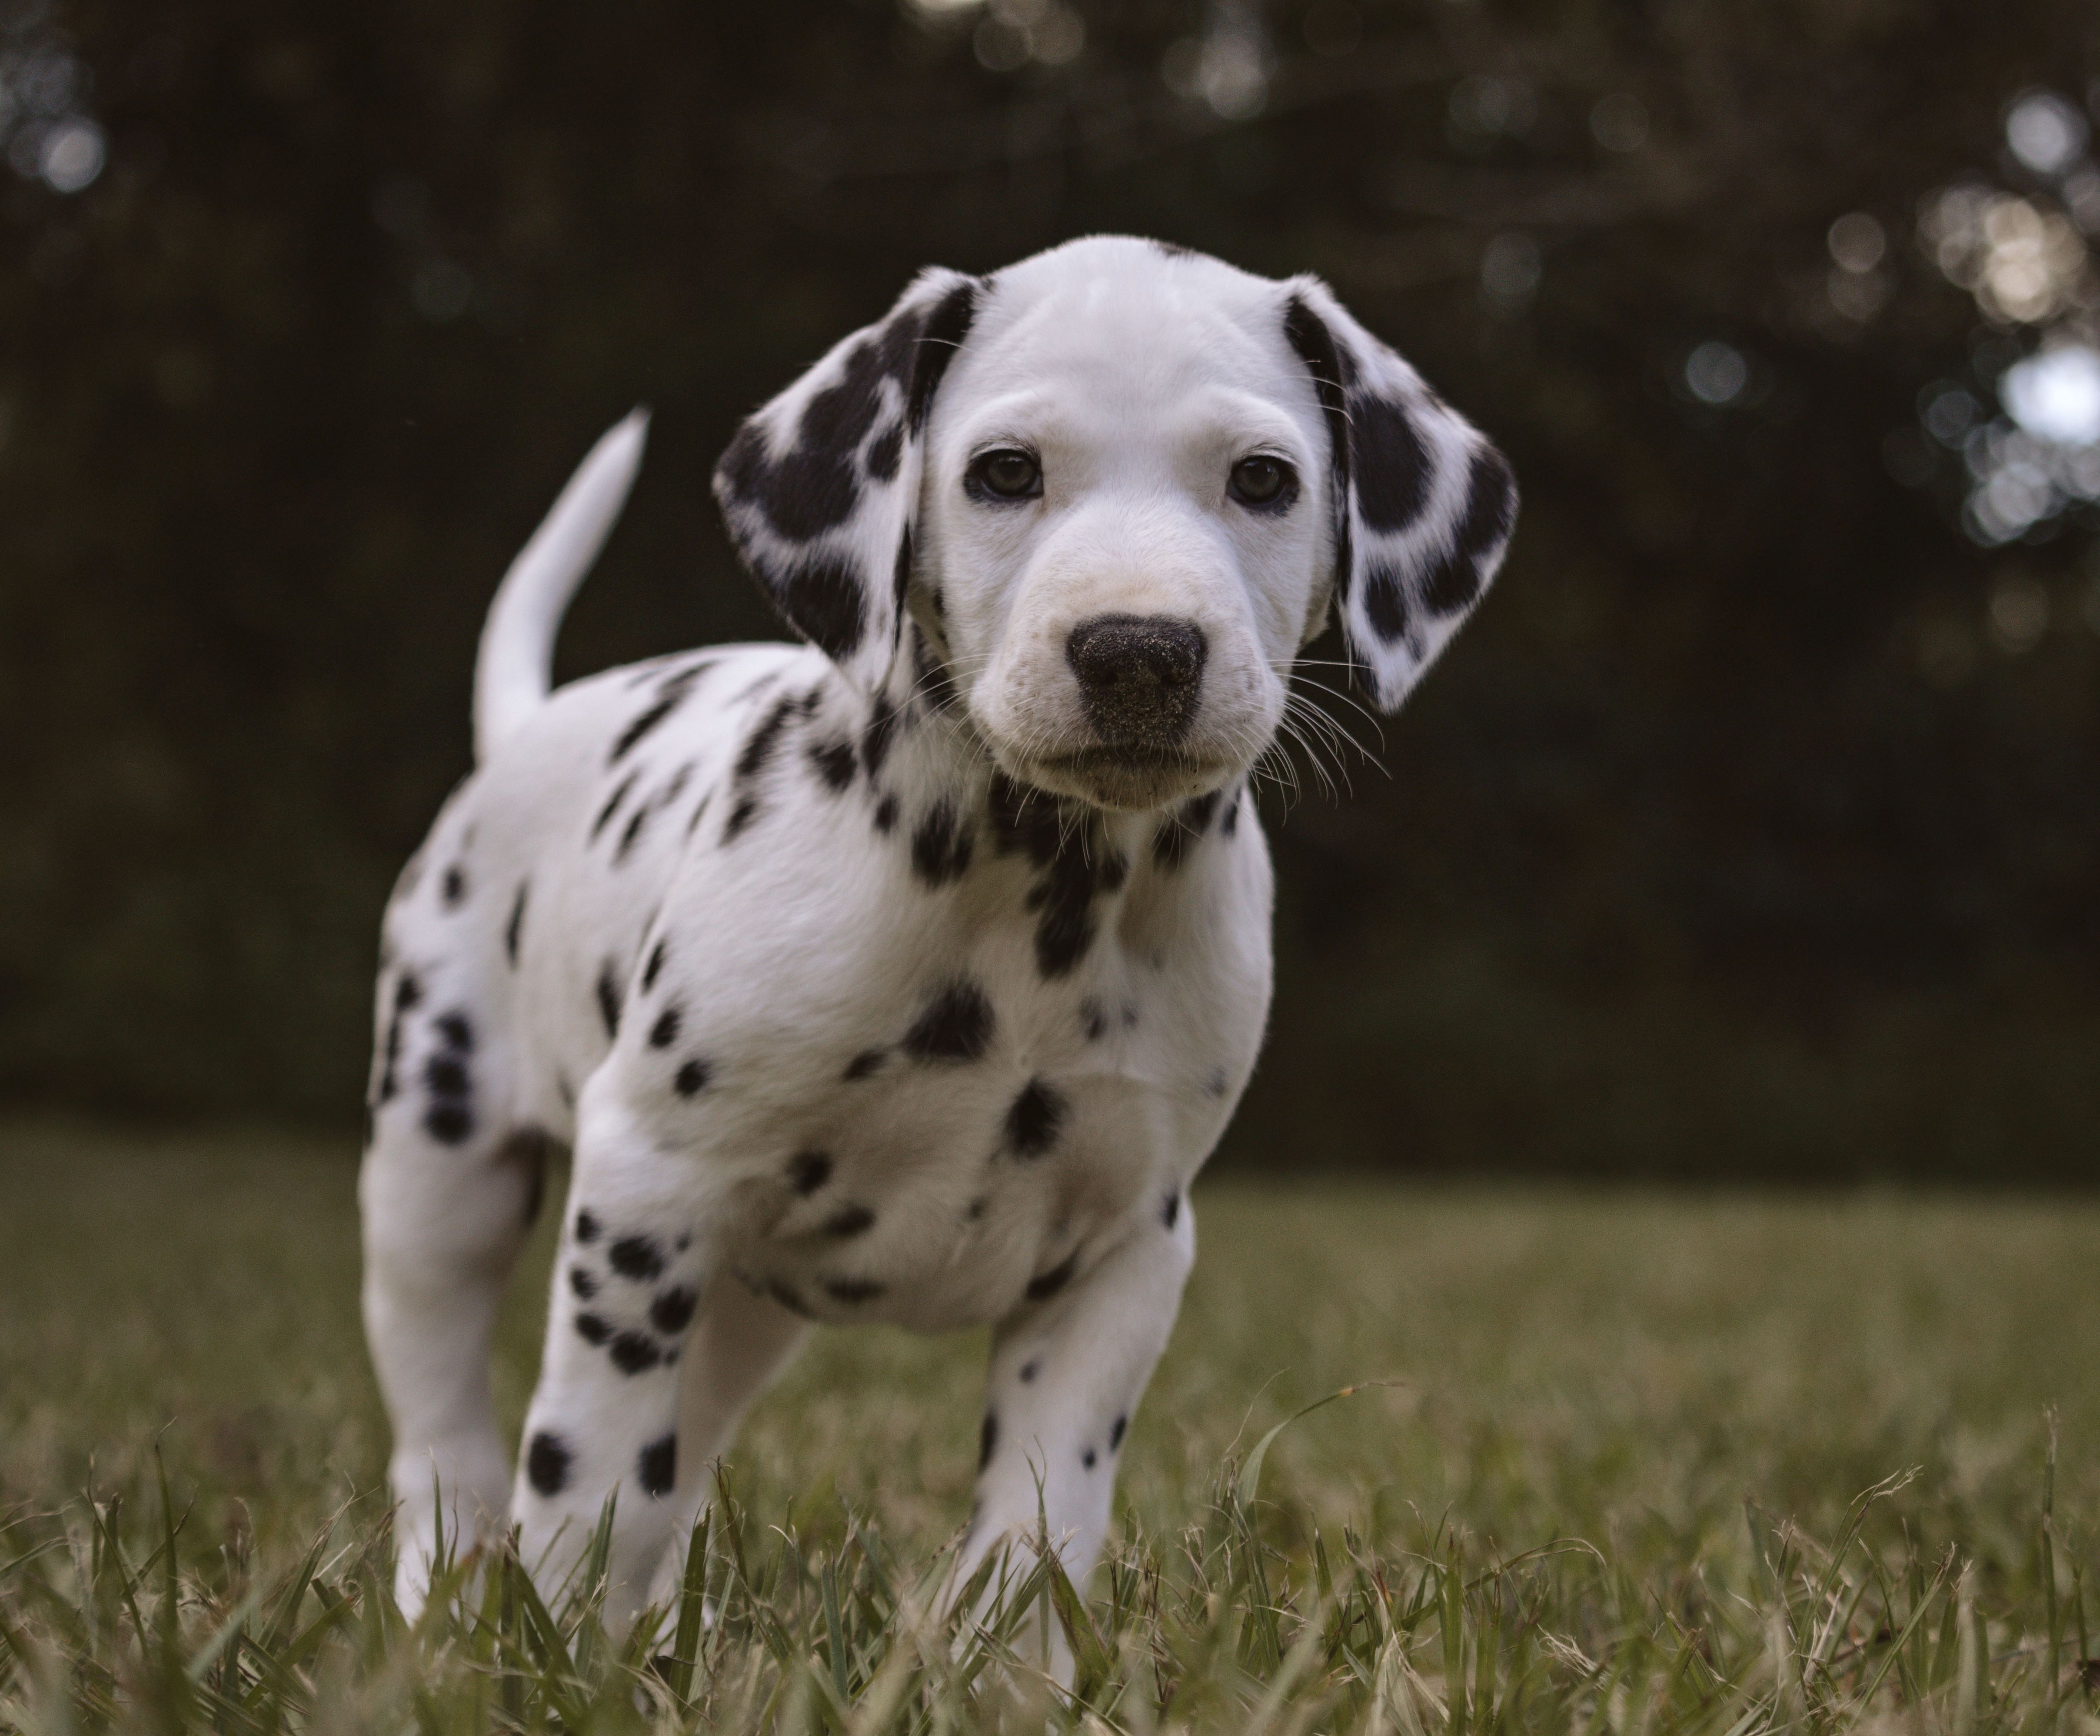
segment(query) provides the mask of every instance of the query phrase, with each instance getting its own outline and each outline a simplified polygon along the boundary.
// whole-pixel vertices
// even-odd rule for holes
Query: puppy
[[[716,647],[548,690],[558,621],[623,502],[643,444],[638,416],[601,440],[503,581],[476,672],[477,771],[448,801],[386,910],[362,1198],[368,1336],[393,1425],[401,1600],[418,1606],[441,1534],[464,1543],[510,1518],[549,1590],[569,1574],[614,1495],[608,1619],[617,1627],[677,1584],[677,1551],[708,1491],[707,1463],[814,1322],[994,1328],[974,1509],[957,1571],[1039,1521],[1075,1579],[1091,1567],[1108,1526],[1116,1461],[1194,1258],[1188,1186],[1223,1131],[1257,1056],[1271,996],[1271,867],[1247,780],[1277,735],[1295,660],[1334,612],[1374,703],[1396,708],[1482,595],[1511,533],[1516,493],[1501,456],[1312,277],[1271,281],[1156,242],[1093,237],[982,277],[933,269],[747,422],[719,465],[715,487],[739,550],[805,643]],[[541,1369],[514,1481],[488,1394],[489,1342],[506,1273],[534,1216],[549,1143],[575,1148]]]

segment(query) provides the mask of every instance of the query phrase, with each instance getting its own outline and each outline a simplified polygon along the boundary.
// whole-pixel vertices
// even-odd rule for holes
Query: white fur
[[[884,492],[862,455],[853,517],[800,546],[729,484],[731,523],[763,572],[810,547],[850,555],[869,585],[861,637],[832,661],[813,647],[730,646],[601,674],[542,700],[554,625],[625,493],[641,445],[633,418],[602,441],[503,585],[483,644],[477,717],[485,763],[449,802],[387,910],[376,1036],[373,1137],[363,1176],[368,1333],[395,1429],[401,1596],[419,1601],[438,1531],[468,1540],[513,1517],[550,1589],[569,1571],[614,1491],[613,1620],[676,1583],[676,1549],[708,1491],[707,1463],[814,1319],[938,1330],[990,1322],[990,1450],[958,1572],[1045,1516],[1070,1571],[1083,1575],[1106,1532],[1117,1450],[1172,1323],[1195,1244],[1185,1190],[1221,1133],[1255,1062],[1270,1000],[1271,865],[1245,782],[1281,718],[1292,660],[1327,614],[1346,510],[1320,396],[1279,324],[1286,285],[1130,241],[1061,248],[990,280]],[[1199,706],[1179,762],[1125,768],[1094,749],[1064,647],[1076,622],[1108,612],[1197,622],[1210,646]],[[514,1484],[488,1398],[488,1340],[505,1274],[527,1229],[541,1134],[576,1148],[543,1365]],[[753,418],[769,465],[810,437],[812,397],[846,377],[862,334]],[[987,508],[960,480],[989,442],[1040,453],[1043,498]],[[1289,462],[1303,493],[1287,514],[1252,515],[1225,492],[1233,464],[1257,451]],[[911,382],[900,372],[849,432],[863,456],[903,417]],[[1377,665],[1381,691],[1402,690],[1455,624],[1440,621]],[[906,614],[885,594],[889,539],[916,535]],[[1479,438],[1439,405],[1426,449],[1463,459]],[[913,321],[962,279],[934,273],[900,304]],[[1466,504],[1448,464],[1424,490],[1444,517]],[[1465,546],[1462,532],[1424,523],[1417,541]]]

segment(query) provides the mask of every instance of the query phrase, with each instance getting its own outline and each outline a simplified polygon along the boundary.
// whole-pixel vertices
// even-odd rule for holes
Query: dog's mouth
[[[1100,807],[1123,811],[1147,811],[1185,800],[1219,788],[1238,769],[1222,760],[1180,749],[1093,746],[1023,757],[995,749],[1008,774],[1028,784]]]

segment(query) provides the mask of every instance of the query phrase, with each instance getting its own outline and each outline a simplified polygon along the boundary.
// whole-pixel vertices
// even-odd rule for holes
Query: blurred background
[[[1278,1001],[1268,1053],[1223,1155],[1244,1168],[1802,1181],[2087,1182],[2100,1109],[2100,287],[2093,13],[2040,0],[1781,0],[1757,7],[1650,0],[770,0],[764,6],[215,0],[0,0],[0,1107],[163,1122],[357,1127],[378,914],[393,876],[468,763],[472,647],[495,581],[590,440],[637,401],[656,412],[639,490],[561,642],[564,675],[700,641],[779,631],[730,556],[705,484],[736,420],[932,263],[984,270],[1089,230],[1150,233],[1273,275],[1313,269],[1511,454],[1525,493],[1513,554],[1475,623],[1383,740],[1336,702],[1364,746],[1340,793],[1265,804],[1280,864]]]

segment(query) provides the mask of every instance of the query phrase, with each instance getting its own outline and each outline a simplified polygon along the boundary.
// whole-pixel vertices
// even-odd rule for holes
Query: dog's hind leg
[[[373,1131],[359,1181],[365,1261],[362,1301],[368,1342],[394,1432],[388,1474],[396,1510],[396,1597],[408,1614],[421,1610],[436,1553],[460,1553],[505,1522],[510,1473],[491,1402],[488,1368],[492,1339],[507,1275],[538,1207],[547,1137],[509,1120],[510,1058],[506,1044],[455,973],[402,968],[382,979],[379,1042],[371,1097]]]

